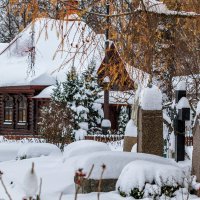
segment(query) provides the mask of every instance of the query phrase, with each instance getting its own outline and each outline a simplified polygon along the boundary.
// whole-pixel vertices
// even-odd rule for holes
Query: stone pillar
[[[152,154],[160,156],[163,156],[163,121],[162,110],[144,110],[140,108],[139,110],[139,114],[138,133],[138,144],[137,148],[138,152],[143,153]]]
[[[132,148],[137,142],[137,137],[127,136],[124,137],[123,151],[127,152],[131,152]]]
[[[200,113],[195,121],[195,125],[193,129],[193,151],[192,168],[192,174],[196,176],[197,178],[197,182],[200,182]],[[200,191],[198,191],[198,195],[200,198]],[[200,106],[200,103],[199,104]]]
[[[163,124],[162,103],[162,94],[158,87],[153,85],[149,84],[147,88],[145,88],[141,91],[140,100],[140,105],[138,113],[138,140],[137,151],[141,153],[154,154],[154,155],[163,156]]]
[[[127,152],[131,152],[132,148],[137,142],[137,127],[136,127],[134,122],[131,118],[127,124],[125,132],[124,141],[123,147],[123,151]]]

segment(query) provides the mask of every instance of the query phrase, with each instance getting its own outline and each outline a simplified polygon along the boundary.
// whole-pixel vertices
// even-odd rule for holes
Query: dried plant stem
[[[99,182],[98,187],[97,200],[100,200],[100,196],[101,188],[102,180],[105,169],[106,168],[102,166],[102,170]]]
[[[0,180],[3,187],[7,196],[8,196],[9,200],[12,200],[11,196],[8,191],[1,176],[0,175]]]
[[[80,185],[77,185],[77,188],[76,188],[74,200],[77,200],[78,196],[78,193],[81,187],[84,183],[84,178]],[[94,164],[93,164],[90,170],[86,179],[89,179],[91,175],[94,168]]]
[[[40,178],[39,192],[37,196],[37,200],[40,200],[42,188],[42,178]]]
[[[93,164],[87,177],[87,179],[89,179],[94,168],[94,164]]]
[[[61,200],[63,195],[63,191],[60,195],[59,200]]]

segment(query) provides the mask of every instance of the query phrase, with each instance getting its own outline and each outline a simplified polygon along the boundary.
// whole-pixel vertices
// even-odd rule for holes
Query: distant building
[[[66,74],[72,66],[75,66],[78,72],[82,73],[91,61],[95,60],[97,68],[97,72],[100,78],[107,76],[112,80],[112,74],[105,73],[104,56],[105,58],[105,39],[104,35],[97,34],[84,22],[80,20],[76,14],[72,14],[66,17],[66,21],[56,20],[44,18],[38,19],[23,30],[11,43],[4,47],[0,54],[0,135],[6,135],[19,137],[24,136],[32,136],[37,135],[38,127],[38,122],[40,114],[40,108],[45,105],[50,101],[53,86],[57,80],[61,82],[65,80]],[[121,91],[134,90],[133,82],[126,69],[126,65],[121,59],[113,43],[112,42],[108,53],[109,59],[109,68],[112,72],[112,67],[120,67],[117,77],[118,83],[111,86],[110,101],[110,119],[112,123],[112,128],[116,130],[119,110],[121,105],[127,105],[132,103],[132,93],[124,93]],[[121,84],[120,80],[124,76],[126,81]],[[103,104],[103,98],[98,101]],[[121,96],[125,94],[126,98]]]

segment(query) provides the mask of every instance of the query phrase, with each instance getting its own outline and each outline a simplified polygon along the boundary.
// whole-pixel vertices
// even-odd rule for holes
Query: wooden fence
[[[125,136],[117,134],[115,135],[89,135],[85,137],[85,140],[92,140],[102,142],[106,142],[104,143],[110,142],[119,141],[125,138],[123,137]]]

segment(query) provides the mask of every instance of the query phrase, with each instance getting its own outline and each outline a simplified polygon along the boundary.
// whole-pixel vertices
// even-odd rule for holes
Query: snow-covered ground
[[[7,149],[9,160],[0,162],[0,171],[3,172],[2,178],[13,200],[21,200],[26,195],[27,185],[31,185],[26,175],[31,171],[32,163],[34,163],[38,186],[42,179],[42,185],[41,200],[59,200],[61,193],[63,193],[61,200],[74,200],[75,187],[74,182],[74,177],[75,171],[79,168],[89,167],[93,162],[97,168],[94,168],[93,176],[99,176],[97,169],[98,165],[105,164],[108,166],[109,173],[105,172],[104,176],[113,175],[114,178],[118,178],[124,166],[132,161],[137,162],[138,159],[143,163],[147,162],[156,163],[159,165],[168,165],[172,167],[182,167],[179,169],[187,169],[190,163],[181,163],[181,165],[177,165],[174,161],[150,155],[122,152],[117,152],[122,150],[123,141],[121,141],[110,143],[108,148],[103,145],[105,144],[101,144],[94,145],[97,143],[90,141],[92,142],[78,142],[77,145],[72,145],[74,149],[74,154],[70,148],[70,156],[66,156],[67,155],[68,148],[65,149],[64,155],[60,154],[46,154],[49,156],[42,156],[38,154],[33,158],[18,160],[15,159],[15,155],[23,145],[21,143],[15,146],[13,143],[0,144],[0,148],[6,152]],[[117,191],[106,193],[101,193],[100,198],[102,200],[133,200],[133,197],[121,197]],[[92,193],[88,194],[78,194],[78,200],[97,200],[97,193]],[[85,148],[90,145],[91,149],[91,153],[87,150],[83,153],[77,154],[77,148],[81,151],[80,146],[81,143],[85,143]],[[9,199],[6,194],[1,184],[0,185],[0,199],[5,200]],[[23,151],[23,152],[27,150],[30,153],[30,148],[27,148],[27,144]],[[36,144],[36,151],[38,152],[40,145]],[[10,151],[9,145],[12,146],[15,151]],[[190,199],[198,198],[194,196],[190,196]],[[0,153],[0,160],[3,155],[4,154]],[[108,150],[110,146],[112,151]],[[8,152],[12,153],[10,157]],[[86,173],[89,169],[85,169]],[[109,166],[112,166],[112,170]]]

